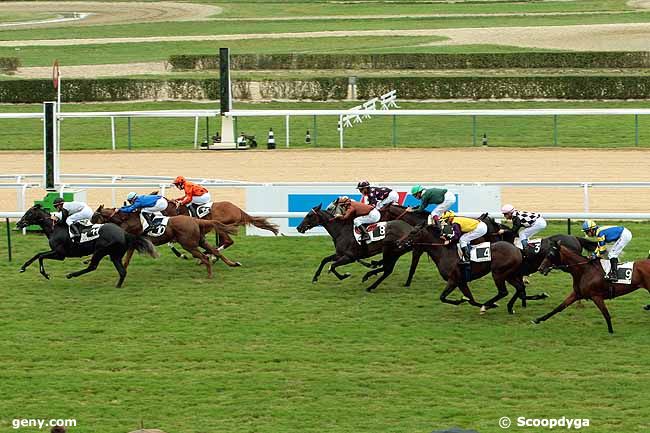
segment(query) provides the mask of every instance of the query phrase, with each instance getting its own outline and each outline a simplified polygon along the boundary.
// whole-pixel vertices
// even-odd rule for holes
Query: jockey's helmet
[[[598,227],[598,226],[595,221],[591,220],[587,220],[583,222],[582,227],[583,232],[587,232],[592,230],[596,230]]]
[[[175,185],[184,185],[186,180],[185,179],[183,176],[177,176],[173,183]]]
[[[135,192],[129,192],[127,196],[127,201],[131,203],[133,203],[137,197],[137,193]]]
[[[513,205],[509,204],[506,204],[502,206],[501,211],[504,214],[511,214],[515,209]]]
[[[411,194],[414,195],[418,194],[419,193],[425,189],[420,185],[416,185],[411,188]]]
[[[359,190],[361,189],[370,187],[370,185],[369,181],[365,180],[361,180],[363,181],[359,181],[357,185],[357,189]]]
[[[455,213],[452,211],[447,211],[443,214],[442,219],[447,220],[453,220],[454,216],[455,218]]]
[[[65,201],[64,200],[62,197],[58,197],[53,200],[53,204],[55,207],[62,206]]]

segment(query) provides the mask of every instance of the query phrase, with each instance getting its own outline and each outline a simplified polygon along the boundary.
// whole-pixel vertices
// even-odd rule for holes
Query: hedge
[[[357,78],[357,94],[359,99],[368,99],[395,89],[399,99],[499,99],[503,98],[530,99],[650,99],[650,76],[523,76],[521,77],[397,77]]]
[[[218,99],[219,89],[219,79],[177,79],[163,80],[114,78],[116,79],[66,79],[62,88],[62,101],[69,102],[113,101],[128,100],[175,99]],[[39,103],[44,101],[57,99],[51,80],[2,80],[0,84],[0,102],[7,103]]]
[[[533,69],[538,68],[602,68],[650,68],[650,52],[523,52],[517,53],[435,54],[431,53],[397,54],[241,54],[231,55],[231,70],[321,70],[344,69],[365,70],[369,69],[390,70],[412,69],[416,70],[439,69],[488,69],[511,68]],[[181,55],[170,57],[168,61],[173,70],[219,69],[219,58],[215,55]]]
[[[14,72],[21,66],[20,59],[15,57],[0,57],[0,72]]]

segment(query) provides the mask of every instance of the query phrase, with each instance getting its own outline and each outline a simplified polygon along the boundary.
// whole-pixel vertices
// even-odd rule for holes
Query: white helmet
[[[137,193],[135,192],[129,192],[127,196],[127,201],[131,202],[135,200],[137,196]]]
[[[512,213],[515,209],[513,205],[509,204],[506,204],[502,206],[501,211],[504,214],[508,214]]]

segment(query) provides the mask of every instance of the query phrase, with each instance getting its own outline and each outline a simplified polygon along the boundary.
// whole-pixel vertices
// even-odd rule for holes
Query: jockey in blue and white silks
[[[607,254],[610,260],[611,266],[610,272],[606,277],[611,280],[616,279],[617,272],[618,258],[624,248],[632,240],[632,234],[627,228],[620,226],[607,226],[599,227],[595,221],[588,220],[583,223],[582,229],[585,234],[597,238],[598,245],[592,256],[602,258],[607,251],[606,244],[610,243],[614,243]]]
[[[162,212],[167,209],[168,203],[166,199],[159,195],[139,195],[134,192],[130,192],[127,197],[127,201],[131,204],[119,208],[119,211],[127,213],[131,213],[140,210],[143,217],[150,223],[156,217],[162,217]]]

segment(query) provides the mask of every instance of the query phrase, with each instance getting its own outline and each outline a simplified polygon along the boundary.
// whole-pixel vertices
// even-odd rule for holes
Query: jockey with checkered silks
[[[524,254],[526,253],[529,239],[536,234],[546,228],[547,224],[544,218],[539,213],[516,210],[512,204],[506,204],[501,208],[502,213],[506,219],[512,221],[512,231],[518,234]],[[499,230],[499,234],[503,234],[504,229]]]

